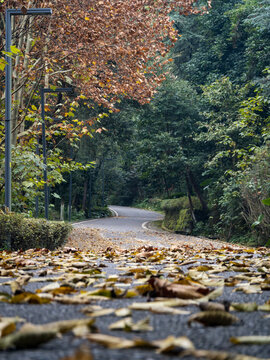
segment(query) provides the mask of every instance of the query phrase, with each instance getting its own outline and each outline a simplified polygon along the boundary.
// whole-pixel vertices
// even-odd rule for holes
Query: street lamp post
[[[69,198],[68,215],[68,219],[70,223],[71,221],[72,204],[72,172],[70,172],[69,185]],[[73,148],[71,146],[70,152],[70,156],[72,161],[73,155]]]
[[[11,49],[12,32],[11,19],[12,16],[23,15],[30,15],[34,16],[39,15],[51,15],[53,11],[49,8],[32,8],[24,11],[15,9],[6,9],[6,51],[7,53],[5,58],[7,63],[6,67],[5,80],[5,206],[7,210],[11,211],[11,120],[12,90],[12,60],[8,53],[10,53]]]
[[[73,92],[73,88],[58,88],[54,89],[48,88],[41,88],[41,105],[42,127],[42,136],[43,158],[43,162],[44,168],[43,172],[44,186],[45,208],[45,217],[48,221],[49,216],[48,212],[49,206],[48,183],[47,185],[47,159],[46,140],[46,136],[45,115],[45,93],[56,93],[69,92]]]

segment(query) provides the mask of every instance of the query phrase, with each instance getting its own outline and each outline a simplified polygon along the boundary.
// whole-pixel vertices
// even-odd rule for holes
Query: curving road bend
[[[203,239],[196,237],[176,234],[161,230],[152,225],[153,221],[162,219],[163,215],[159,213],[151,211],[129,207],[119,206],[108,206],[115,215],[114,217],[88,220],[72,224],[74,228],[90,228],[99,230],[102,236],[103,237],[113,242],[118,246],[124,249],[132,248],[145,245],[149,245],[161,247],[167,247],[179,244],[179,242],[197,243]],[[204,239],[204,243],[210,243],[210,240]]]

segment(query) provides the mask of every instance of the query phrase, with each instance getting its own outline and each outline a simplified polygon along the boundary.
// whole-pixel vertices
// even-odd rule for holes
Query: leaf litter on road
[[[180,244],[171,248],[161,248],[144,246],[138,249],[124,250],[111,247],[97,254],[91,252],[65,248],[54,251],[43,249],[31,249],[25,252],[1,252],[0,265],[1,288],[0,300],[14,307],[20,303],[39,306],[45,304],[88,305],[80,314],[86,318],[39,324],[26,324],[17,330],[17,326],[24,319],[16,318],[0,318],[0,328],[1,332],[0,349],[21,348],[29,348],[38,346],[59,336],[72,331],[74,336],[96,342],[112,349],[145,348],[152,349],[158,353],[177,354],[183,355],[185,351],[194,357],[221,360],[225,359],[244,360],[256,359],[256,357],[211,349],[197,349],[194,343],[186,336],[178,336],[168,333],[166,338],[159,340],[158,330],[150,319],[156,316],[181,317],[186,325],[196,323],[212,327],[231,327],[231,339],[227,339],[229,348],[231,341],[236,347],[241,344],[269,344],[269,336],[254,334],[243,336],[234,336],[233,330],[236,323],[238,327],[244,326],[245,316],[238,318],[237,313],[270,312],[269,301],[259,304],[254,301],[232,302],[224,297],[224,288],[242,293],[246,296],[263,293],[269,291],[270,277],[269,250],[265,248],[251,249],[224,245],[216,248],[213,246]],[[99,326],[95,319],[108,316],[113,319],[107,328],[108,334],[97,333]],[[130,339],[109,335],[113,331],[141,332],[140,338],[136,337]],[[106,267],[110,264],[114,266],[116,274],[106,274]],[[144,339],[144,333],[150,331],[154,334],[155,340]],[[122,301],[122,308],[113,306],[116,299]],[[105,302],[110,303],[109,307],[96,305]],[[139,311],[144,312],[144,317],[138,320]],[[31,292],[31,284],[35,284],[35,290]],[[92,355],[87,354],[86,359],[92,359]],[[78,357],[75,353],[70,359]]]

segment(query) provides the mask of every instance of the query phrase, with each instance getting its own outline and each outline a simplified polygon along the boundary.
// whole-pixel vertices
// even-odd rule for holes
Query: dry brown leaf
[[[221,326],[219,325],[226,326],[231,325],[240,321],[237,317],[225,311],[204,311],[191,315],[188,321],[189,326],[192,322],[198,322],[206,326]]]
[[[94,359],[89,348],[85,346],[81,346],[80,348],[76,350],[76,352],[72,355],[59,359],[61,360],[94,360]]]
[[[229,302],[220,303],[212,302],[200,302],[199,304],[199,308],[203,311],[228,311],[230,306]]]
[[[172,283],[167,280],[156,278],[158,277],[153,277],[148,280],[148,283],[153,287],[156,296],[165,297],[169,297],[187,299],[198,299],[208,294],[210,291],[208,288],[201,286],[184,285]]]

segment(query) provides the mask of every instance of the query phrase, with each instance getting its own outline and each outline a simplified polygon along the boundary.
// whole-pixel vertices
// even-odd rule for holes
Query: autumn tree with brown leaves
[[[165,78],[164,66],[171,60],[167,54],[179,36],[169,15],[175,11],[188,15],[192,13],[205,12],[206,8],[196,7],[196,0],[169,1],[165,0],[36,0],[8,0],[0,3],[0,51],[5,51],[5,12],[6,8],[23,9],[24,16],[12,16],[12,25],[13,67],[12,110],[11,119],[12,141],[14,148],[12,165],[14,169],[13,187],[16,191],[13,196],[21,206],[28,207],[29,199],[35,199],[37,188],[41,189],[43,185],[38,179],[42,179],[42,159],[34,154],[37,136],[41,131],[40,104],[39,91],[41,87],[71,87],[75,89],[75,98],[69,99],[64,95],[55,115],[56,104],[55,97],[48,96],[46,100],[46,114],[51,118],[46,120],[47,140],[53,141],[48,157],[48,180],[50,187],[63,181],[62,172],[79,169],[81,165],[72,165],[67,155],[64,159],[60,155],[59,142],[67,139],[71,141],[93,133],[92,125],[98,114],[106,109],[110,112],[118,111],[116,104],[123,98],[131,98],[142,104],[150,101],[156,89]],[[2,120],[0,124],[0,199],[3,195],[4,151],[4,88],[3,53],[0,59],[0,88],[2,105],[0,113]],[[74,116],[76,108],[80,106],[80,98],[87,104],[95,107],[92,118],[79,121]],[[27,16],[27,8],[51,8],[53,16]],[[29,163],[33,163],[31,174]],[[56,114],[58,121],[53,120]],[[21,197],[22,192],[28,195]],[[33,190],[30,195],[29,189]]]
[[[54,0],[50,1],[30,0],[18,0],[16,1],[6,1],[1,8],[1,39],[4,34],[4,12],[6,8],[50,7],[53,11],[53,17],[40,17],[16,16],[13,20],[13,42],[22,52],[21,56],[17,55],[14,61],[13,80],[14,106],[12,119],[13,137],[13,143],[16,143],[17,133],[22,133],[25,129],[24,120],[29,111],[33,96],[40,85],[50,86],[55,85],[71,84],[77,88],[77,93],[92,99],[95,103],[100,104],[114,110],[114,104],[119,97],[130,97],[142,103],[149,102],[155,90],[165,77],[162,69],[166,62],[170,60],[166,56],[170,48],[177,39],[178,35],[173,23],[169,16],[172,11],[178,11],[183,14],[197,13],[206,9],[195,7],[196,0],[173,1],[159,0],[72,0]],[[1,49],[3,50],[4,44],[2,39]]]

